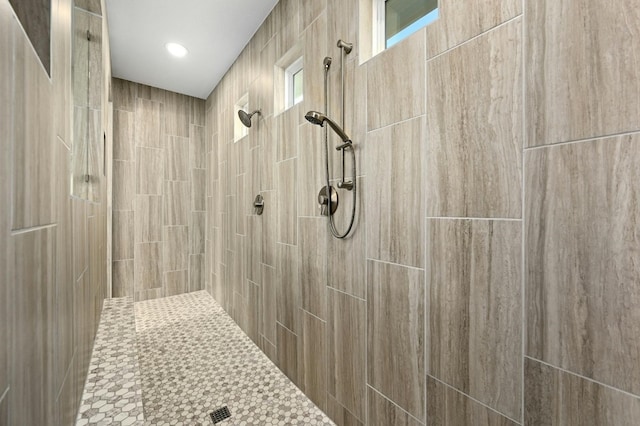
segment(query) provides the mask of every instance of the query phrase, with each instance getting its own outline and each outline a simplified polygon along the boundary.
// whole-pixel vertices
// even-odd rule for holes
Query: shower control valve
[[[333,187],[329,187],[325,186],[320,191],[318,195],[318,201],[320,209],[322,215],[325,216],[333,215],[337,209],[338,205],[338,193]],[[329,195],[331,198],[331,210],[329,213]],[[329,190],[326,189],[329,188]]]

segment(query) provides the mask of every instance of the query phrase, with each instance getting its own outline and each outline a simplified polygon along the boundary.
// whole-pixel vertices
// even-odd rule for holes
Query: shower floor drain
[[[227,406],[225,406],[220,408],[213,411],[210,415],[214,425],[226,419],[231,417],[230,411],[229,410]]]

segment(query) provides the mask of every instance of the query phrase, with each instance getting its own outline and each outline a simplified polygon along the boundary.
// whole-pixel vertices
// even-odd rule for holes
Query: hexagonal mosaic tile
[[[333,425],[329,418],[308,399],[253,343],[206,291],[135,303],[136,332],[143,392],[144,411],[146,423],[156,425],[212,425],[209,412],[227,405],[232,416],[217,425]]]

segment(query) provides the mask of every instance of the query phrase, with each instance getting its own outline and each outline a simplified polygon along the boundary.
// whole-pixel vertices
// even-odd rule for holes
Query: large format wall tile
[[[367,387],[368,401],[368,425],[377,426],[422,426],[423,424],[396,405],[371,387]]]
[[[166,226],[163,231],[163,241],[164,271],[188,270],[189,266],[188,261],[189,254],[188,241],[188,226]]]
[[[471,399],[458,391],[430,377],[427,377],[427,424],[435,426],[464,425],[493,426],[515,426],[519,424],[508,418],[503,416]],[[538,425],[538,423],[532,423],[532,425]]]
[[[175,226],[182,225],[187,226],[189,221],[190,201],[190,186],[189,182],[179,182],[165,181],[164,202],[164,225],[171,226]]]
[[[637,2],[633,0],[623,0],[612,3],[602,0],[555,1],[551,0],[526,1],[526,62],[526,109],[530,118],[527,128],[527,146],[539,145],[608,135],[640,129],[640,70],[637,65],[637,53],[640,48],[640,19]]]
[[[262,328],[264,337],[269,340],[270,343],[275,344],[276,342],[276,322],[277,308],[276,295],[277,293],[276,272],[275,268],[262,264],[262,298],[263,304],[262,309],[263,321]]]
[[[637,201],[640,197],[640,136],[636,134],[528,151],[526,155],[526,251],[527,353],[533,357],[630,392],[640,395],[640,337],[638,326],[640,320],[640,271],[635,254],[640,250],[638,231],[640,212]]]
[[[427,216],[521,218],[522,99],[521,20],[517,19],[443,55],[428,62],[427,81],[428,104],[427,109]]]
[[[298,248],[295,246],[291,246],[283,244],[277,244],[277,264],[278,278],[276,283],[277,299],[277,319],[282,325],[295,332],[299,331],[299,315],[298,311],[300,307],[300,292],[298,274]]]
[[[367,383],[419,419],[424,420],[424,401],[425,393],[424,384],[425,370],[424,366],[425,352],[424,344],[425,332],[425,308],[424,271],[422,270],[368,260],[367,275],[367,313],[368,379]]]
[[[525,358],[525,424],[545,426],[556,425],[606,425],[629,426],[636,425],[640,416],[640,398],[638,398],[555,368],[532,359]]]
[[[137,93],[137,84],[129,81],[116,78],[112,78],[112,95],[114,110],[120,110],[130,112],[135,112]]]
[[[162,287],[162,243],[144,243],[135,245],[134,278],[135,290],[138,292]]]
[[[304,311],[303,316],[303,362],[301,367],[304,369],[304,388],[307,395],[317,406],[326,411],[327,385],[327,340],[326,336],[327,324],[318,318]]]
[[[425,120],[421,117],[369,133],[366,152],[367,176],[368,182],[374,182],[365,187],[365,209],[367,213],[367,254],[368,258],[418,267],[424,265],[424,214],[424,197],[422,196],[423,176],[422,166],[424,127]]]
[[[189,161],[190,141],[186,138],[171,136],[167,136],[167,144],[165,152],[165,166],[164,179],[174,181],[188,181],[190,177],[189,175],[190,171]]]
[[[164,129],[167,135],[178,136],[187,138],[189,137],[190,113],[190,99],[188,96],[172,92],[165,91],[165,115]]]
[[[297,204],[296,189],[297,185],[296,178],[296,169],[297,159],[291,159],[277,164],[277,216],[278,220],[277,231],[277,242],[291,244],[297,244]]]
[[[113,209],[118,210],[129,211],[134,209],[134,202],[136,190],[136,177],[135,162],[114,160],[112,168],[113,172]]]
[[[113,160],[135,161],[134,152],[135,143],[134,134],[134,123],[135,115],[131,112],[116,110],[114,108],[113,117]]]
[[[113,247],[112,252],[114,261],[130,259],[134,258],[134,240],[133,236],[134,226],[134,211],[113,211]]]
[[[162,195],[163,173],[162,171],[164,164],[163,150],[152,148],[136,148],[136,194],[143,195]]]
[[[425,31],[421,30],[389,49],[379,54],[367,63],[367,108],[368,116],[367,121],[369,130],[377,129],[395,123],[425,114]]]
[[[298,337],[289,330],[278,323],[277,326],[277,365],[287,376],[293,382],[300,387],[302,386],[298,378],[298,355],[297,353]]]
[[[163,104],[140,98],[138,98],[136,104],[135,127],[135,133],[136,147],[164,148],[164,144],[163,137],[162,126],[165,121],[164,108]],[[188,133],[183,136],[188,137]]]
[[[453,220],[429,220],[428,225],[428,251],[430,255],[429,277],[430,301],[430,363],[429,374],[514,419],[520,419],[522,363],[521,242],[521,221]]]
[[[11,386],[9,401],[11,407],[9,424],[47,424],[53,413],[52,395],[53,363],[54,323],[49,319],[53,316],[55,287],[55,263],[56,227],[15,235],[5,243],[13,244],[13,275],[9,283],[9,321],[12,331],[9,346],[9,375]]]
[[[300,235],[299,242],[299,267],[302,301],[302,308],[321,319],[326,320],[326,309],[327,289],[326,285],[327,235],[327,227],[325,218],[299,218]]]
[[[136,195],[135,214],[135,243],[157,242],[162,241],[162,196],[150,195]]]
[[[327,389],[330,395],[341,405],[361,420],[365,421],[366,345],[366,302],[330,288],[328,300],[328,324],[329,328],[328,337],[328,380]]]
[[[133,258],[128,260],[116,261],[113,262],[112,273],[112,293],[113,297],[122,297],[129,296],[134,294],[134,262]]]
[[[504,22],[517,16],[522,13],[522,3],[518,0],[485,0],[473,2],[466,2],[458,0],[438,0],[439,18],[432,24],[427,27],[427,58],[432,57],[475,37]]]

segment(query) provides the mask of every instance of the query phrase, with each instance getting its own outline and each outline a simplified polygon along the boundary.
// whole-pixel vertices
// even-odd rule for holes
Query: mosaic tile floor
[[[143,415],[142,392],[138,368],[134,315],[134,304],[132,298],[106,299],[105,300],[82,400],[76,423],[77,426],[92,425],[144,425]]]
[[[145,419],[149,425],[210,425],[209,412],[226,405],[232,416],[217,425],[334,425],[252,342],[206,291],[135,303],[135,310],[138,351],[142,381]]]

